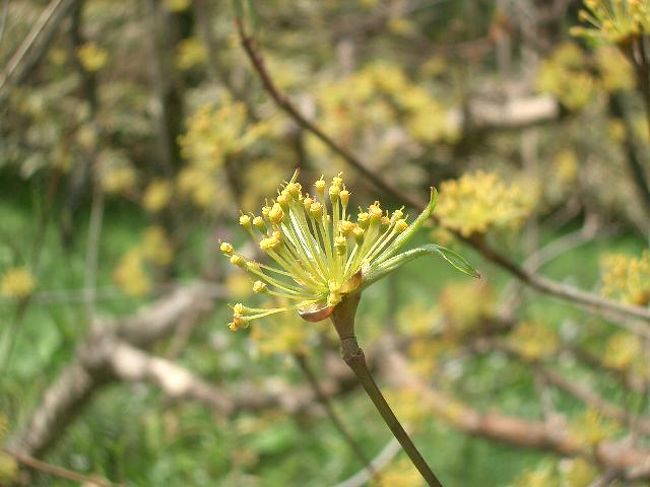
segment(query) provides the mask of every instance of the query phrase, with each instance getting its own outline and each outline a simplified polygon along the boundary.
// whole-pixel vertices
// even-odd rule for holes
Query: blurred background
[[[249,278],[218,253],[219,238],[251,253],[255,250],[237,221],[241,210],[256,212],[297,167],[305,190],[322,174],[328,179],[342,171],[356,209],[379,199],[390,210],[425,200],[432,185],[441,191],[435,219],[415,240],[445,244],[465,255],[483,276],[474,281],[432,258],[411,263],[364,293],[359,314],[359,336],[388,400],[445,486],[642,486],[650,480],[650,286],[649,45],[650,6],[644,1],[592,1],[587,12],[578,0],[321,0],[238,2],[199,0],[0,0],[0,443],[0,485],[82,485],[368,486],[364,462],[376,459],[374,485],[412,487],[423,483],[341,361],[331,327],[281,315],[234,334],[225,327],[232,313],[227,303],[254,302]]]

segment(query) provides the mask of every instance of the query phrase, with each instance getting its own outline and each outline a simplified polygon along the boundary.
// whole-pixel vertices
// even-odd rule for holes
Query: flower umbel
[[[333,178],[328,186],[322,177],[314,183],[314,194],[303,193],[295,172],[293,178],[278,190],[278,196],[261,208],[261,215],[243,214],[239,221],[276,265],[267,265],[248,259],[236,252],[231,243],[221,242],[220,249],[230,262],[246,271],[254,279],[253,290],[257,293],[266,294],[290,300],[291,305],[278,308],[249,308],[240,303],[233,306],[233,321],[228,325],[233,331],[246,326],[253,320],[292,309],[297,310],[306,321],[321,321],[329,316],[346,295],[357,293],[401,265],[421,255],[437,253],[462,272],[475,276],[476,272],[462,257],[447,249],[431,244],[398,254],[400,250],[431,215],[435,206],[436,192],[432,189],[430,201],[424,211],[410,225],[402,207],[390,213],[377,201],[353,217],[349,209],[350,192],[339,175]]]

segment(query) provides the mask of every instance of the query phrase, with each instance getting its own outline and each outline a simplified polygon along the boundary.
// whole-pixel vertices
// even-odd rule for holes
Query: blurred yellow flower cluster
[[[552,55],[542,63],[537,82],[538,89],[543,92],[549,93],[557,97],[560,102],[569,109],[574,110],[582,108],[592,100],[596,92],[595,81],[592,75],[587,69],[587,62],[579,46],[573,43],[564,43],[555,49]]]
[[[446,181],[441,184],[440,199],[436,212],[443,226],[458,231],[465,237],[475,234],[482,234],[494,228],[503,229],[517,229],[531,213],[537,203],[539,190],[532,183],[514,182],[508,185],[495,173],[480,170],[472,173],[466,173],[457,180]]]
[[[204,43],[198,37],[192,37],[182,40],[177,47],[176,58],[175,63],[178,69],[183,70],[188,70],[201,65],[206,61],[207,53]]]
[[[36,280],[30,271],[23,267],[15,267],[9,269],[3,273],[0,279],[0,293],[5,297],[18,299],[25,298],[32,293],[36,286]]]
[[[555,473],[553,465],[544,462],[541,466],[533,470],[525,472],[516,478],[510,487],[559,487],[560,484]]]
[[[636,358],[640,356],[642,349],[640,340],[635,336],[629,333],[621,332],[611,336],[607,342],[605,350],[603,354],[603,364],[607,367],[619,370],[623,370],[628,368]]]
[[[547,326],[539,323],[531,322],[525,322],[518,325],[508,336],[508,343],[511,348],[526,360],[535,361],[551,355],[556,352],[559,345],[559,338],[555,332]]]
[[[572,35],[579,35],[594,39],[617,44],[621,44],[633,37],[650,34],[650,0],[585,0],[584,4],[585,8],[578,13],[581,21],[591,24],[592,28],[576,27],[572,29]]]
[[[598,470],[586,460],[582,458],[577,458],[570,460],[565,465],[567,466],[562,471],[564,479],[566,483],[566,487],[589,487],[595,479],[598,474]]]
[[[587,409],[572,421],[569,428],[571,436],[583,445],[587,447],[594,447],[599,443],[615,435],[619,429],[618,425],[612,421],[605,418],[596,409]]]
[[[271,122],[249,122],[246,107],[241,103],[233,101],[225,95],[219,108],[209,104],[202,105],[189,120],[187,132],[180,137],[182,155],[189,162],[178,174],[177,186],[180,194],[186,197],[198,207],[206,209],[222,209],[224,201],[231,200],[224,197],[226,193],[226,186],[220,171],[228,157],[239,155],[254,144],[273,132]]]
[[[169,203],[172,197],[173,185],[169,182],[162,179],[156,179],[149,184],[146,189],[142,199],[142,204],[145,209],[153,213],[157,213],[166,207]]]
[[[403,125],[414,140],[427,143],[455,141],[459,135],[457,128],[452,122],[448,110],[424,88],[411,82],[400,67],[386,62],[379,62],[371,64],[343,79],[325,86],[317,96],[322,113],[322,123],[326,130],[337,135],[344,142],[354,140],[360,130],[365,129],[385,131],[392,125]]]
[[[138,177],[137,172],[130,162],[124,155],[117,151],[107,150],[102,150],[98,156],[99,170],[99,180],[102,188],[106,193],[113,194],[128,192],[135,189]]]
[[[80,62],[85,70],[92,72],[98,71],[103,67],[104,67],[108,60],[108,51],[93,42],[88,42],[78,48],[77,53]]]
[[[555,49],[551,56],[542,63],[537,82],[537,86],[540,91],[552,94],[565,106],[571,110],[579,110],[591,102],[599,91],[613,92],[634,88],[634,75],[631,65],[618,50],[607,46],[603,46],[597,49],[593,60],[588,57],[577,44],[570,42],[565,42]]]
[[[646,249],[638,258],[625,254],[612,254],[604,256],[601,262],[601,270],[603,286],[603,293],[608,296],[624,302],[640,306],[648,306],[650,302],[650,250]]]
[[[407,458],[401,458],[393,463],[382,471],[378,480],[372,482],[372,486],[380,487],[381,486],[416,487],[421,487],[425,485],[420,474]]]
[[[439,305],[441,313],[444,318],[444,325],[445,333],[453,337],[461,337],[484,325],[486,319],[494,315],[494,296],[491,288],[482,282],[458,282],[447,285],[440,294]]]
[[[140,244],[127,251],[120,260],[113,274],[113,278],[119,288],[126,294],[132,296],[143,296],[152,290],[152,280],[147,271],[147,264],[161,267],[169,264],[173,257],[173,250],[165,232],[161,227],[155,226],[145,229]]]
[[[191,5],[191,0],[164,0],[164,5],[166,9],[172,12],[181,12],[188,9]]]

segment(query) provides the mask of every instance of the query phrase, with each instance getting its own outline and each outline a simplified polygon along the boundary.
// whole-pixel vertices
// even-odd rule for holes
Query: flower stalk
[[[441,483],[416,447],[388,404],[375,381],[367,365],[364,352],[359,346],[355,335],[354,328],[356,311],[361,295],[357,293],[345,297],[338,305],[330,317],[339,337],[342,357],[345,362],[353,372],[394,436],[400,444],[407,455],[429,486],[442,487]]]

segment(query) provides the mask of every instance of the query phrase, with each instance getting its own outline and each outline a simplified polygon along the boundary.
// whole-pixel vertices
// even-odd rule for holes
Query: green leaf
[[[463,273],[476,278],[480,277],[479,273],[468,263],[466,259],[459,254],[451,250],[436,244],[428,244],[423,246],[412,249],[399,254],[382,262],[376,262],[362,271],[363,277],[363,282],[362,287],[366,287],[405,264],[419,257],[426,255],[437,255],[441,257],[453,267]]]

